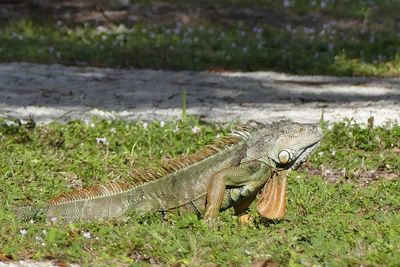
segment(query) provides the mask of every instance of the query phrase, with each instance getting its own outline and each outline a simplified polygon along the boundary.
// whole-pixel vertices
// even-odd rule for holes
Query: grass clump
[[[133,123],[96,119],[87,122],[73,121],[66,124],[53,123],[32,128],[17,121],[2,120],[0,124],[0,180],[1,186],[0,213],[0,256],[15,259],[31,258],[36,260],[53,259],[59,262],[74,262],[86,265],[124,264],[135,265],[164,264],[205,265],[210,263],[222,265],[247,265],[257,259],[272,259],[282,265],[397,265],[400,261],[398,254],[400,239],[399,194],[400,184],[382,176],[367,184],[361,182],[357,177],[341,176],[332,183],[322,177],[300,169],[289,176],[288,216],[282,222],[271,222],[258,217],[253,206],[251,212],[255,217],[255,223],[243,226],[239,225],[230,211],[221,213],[220,219],[212,229],[192,214],[180,216],[173,215],[164,221],[158,213],[139,217],[134,216],[123,220],[63,223],[42,220],[26,222],[17,221],[12,212],[12,207],[29,203],[42,204],[55,195],[81,187],[112,180],[127,179],[126,175],[131,169],[155,166],[165,157],[175,157],[181,154],[192,153],[211,141],[217,135],[229,132],[231,127],[212,124],[204,124],[188,116],[184,121],[142,123]],[[399,126],[385,127],[363,127],[345,122],[325,130],[325,139],[310,161],[314,169],[324,165],[332,169],[356,170],[364,156],[364,169],[371,172],[378,168],[387,172],[399,174]]]
[[[326,142],[322,143],[318,153],[315,153],[312,157],[313,166],[324,166],[331,169],[341,170],[344,177],[349,178],[357,178],[361,172],[366,172],[377,171],[388,176],[395,178],[400,171],[400,149],[400,129],[397,125],[388,132],[387,128],[390,124],[384,127],[372,127],[353,123],[350,119],[343,122],[335,124],[325,135]]]

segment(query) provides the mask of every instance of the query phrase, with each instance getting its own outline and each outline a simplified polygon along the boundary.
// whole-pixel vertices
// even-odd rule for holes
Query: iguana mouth
[[[320,143],[320,141],[314,143],[309,146],[305,147],[302,151],[294,161],[289,168],[291,169],[295,169],[300,165],[305,162],[307,158],[312,152],[316,150]]]

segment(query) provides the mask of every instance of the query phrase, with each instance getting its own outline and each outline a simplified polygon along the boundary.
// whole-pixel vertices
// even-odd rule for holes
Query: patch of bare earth
[[[362,184],[367,184],[374,181],[381,180],[400,180],[400,174],[387,170],[381,169],[373,170],[359,169],[351,171],[344,169],[341,170],[337,169],[328,168],[323,165],[317,167],[313,167],[310,163],[304,163],[298,170],[306,173],[310,176],[321,176],[326,180],[330,182],[338,182],[350,179],[358,182]]]

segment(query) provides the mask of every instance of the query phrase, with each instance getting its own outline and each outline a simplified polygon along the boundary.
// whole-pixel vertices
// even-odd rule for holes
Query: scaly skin
[[[209,220],[217,217],[220,211],[233,207],[236,214],[243,213],[261,190],[262,191],[258,209],[261,215],[271,219],[282,218],[285,212],[286,184],[287,171],[296,167],[303,162],[317,145],[322,137],[321,129],[317,125],[293,123],[286,120],[271,124],[267,124],[256,122],[250,122],[242,126],[240,130],[218,143],[209,146],[194,155],[168,162],[159,170],[150,170],[144,175],[140,184],[110,183],[66,194],[50,201],[44,212],[47,218],[55,217],[67,220],[82,220],[105,219],[123,216],[127,211],[134,211],[138,213],[163,212],[174,210],[195,212]],[[36,212],[37,208],[22,208],[17,216],[26,218]]]

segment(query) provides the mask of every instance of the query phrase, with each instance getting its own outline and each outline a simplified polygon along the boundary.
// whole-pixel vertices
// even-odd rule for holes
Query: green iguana
[[[316,125],[295,123],[287,121],[282,121],[269,124],[251,121],[239,127],[231,134],[216,141],[196,153],[173,160],[166,160],[160,168],[131,172],[135,182],[110,182],[103,185],[98,185],[64,194],[52,199],[45,208],[40,209],[45,215],[49,219],[54,217],[67,220],[82,220],[105,219],[119,217],[129,211],[134,211],[139,213],[177,211],[182,212],[191,211],[209,220],[217,217],[220,211],[233,207],[237,215],[244,212],[261,191],[261,196],[256,209],[262,216],[272,219],[281,219],[285,214],[286,193],[287,181],[287,171],[300,165],[318,145],[322,137],[321,129]],[[21,209],[21,213],[16,216],[26,218],[38,212],[39,208],[29,207]]]

